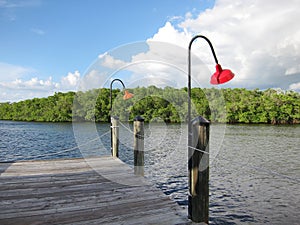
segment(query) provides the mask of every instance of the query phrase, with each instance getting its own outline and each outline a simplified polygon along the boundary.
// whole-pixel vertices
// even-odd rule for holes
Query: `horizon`
[[[215,89],[219,90],[228,89],[232,90],[235,89],[245,90],[252,91],[258,90],[260,92],[265,92],[269,90],[273,90],[277,92],[277,94],[286,94],[290,92],[300,94],[300,92],[296,90],[285,90],[278,88],[271,88],[265,89],[251,88],[253,89],[248,88],[240,87],[242,88],[237,87],[231,88],[232,87],[228,87],[218,88],[213,86],[211,87],[193,87],[190,89],[198,89],[196,88],[203,89]],[[52,97],[57,94],[65,94],[72,93],[72,92],[76,94],[79,92],[83,92],[84,93],[90,91],[104,89],[111,89],[108,87],[101,87],[99,88],[95,88],[84,91],[79,90],[61,91],[55,92],[52,94],[47,96],[35,97],[27,99],[23,99],[18,101],[8,102],[10,101],[5,102],[1,102],[0,100],[0,104],[4,104],[8,103],[10,104],[17,103],[25,101],[36,99],[47,98]],[[188,87],[181,87],[179,88],[167,86],[163,87],[157,87],[155,85],[151,85],[147,86],[140,86],[128,88],[125,89],[132,90],[139,88],[147,88],[151,86],[164,90],[166,88],[172,88],[177,90],[181,90]],[[117,87],[118,88],[114,88],[111,90],[117,90],[122,91],[122,89]]]

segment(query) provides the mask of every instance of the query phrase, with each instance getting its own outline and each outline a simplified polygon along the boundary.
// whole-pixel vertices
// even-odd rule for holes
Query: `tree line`
[[[10,103],[0,103],[0,120],[6,120],[31,121],[56,122],[85,121],[108,122],[111,115],[117,116],[122,120],[131,121],[138,115],[142,116],[146,122],[155,121],[173,122],[175,123],[187,121],[187,115],[188,101],[187,88],[178,89],[170,87],[160,88],[153,86],[147,87],[139,87],[128,90],[134,94],[133,98],[127,100],[123,100],[123,91],[118,89],[112,90],[112,104],[110,104],[110,90],[107,88],[95,89],[84,92],[80,92],[56,93],[52,96]],[[242,88],[227,89],[205,88],[192,88],[191,92],[192,106],[191,108],[192,118],[198,115],[201,115],[213,122],[242,123],[288,124],[300,124],[300,93],[292,91],[281,91],[273,89],[268,89],[263,91],[258,89],[250,90]]]

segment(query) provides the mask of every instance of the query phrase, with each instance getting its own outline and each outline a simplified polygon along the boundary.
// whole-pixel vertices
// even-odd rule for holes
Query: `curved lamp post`
[[[235,76],[230,70],[226,69],[223,70],[221,66],[218,62],[215,52],[211,43],[209,39],[202,35],[197,35],[190,40],[188,51],[188,155],[189,185],[188,208],[188,214],[190,219],[195,222],[204,222],[208,224],[208,194],[209,196],[208,188],[208,156],[206,161],[207,165],[207,168],[201,171],[200,170],[200,165],[199,165],[204,154],[203,153],[208,153],[208,149],[206,150],[207,145],[208,147],[209,131],[209,122],[205,119],[201,117],[200,120],[198,117],[198,125],[204,125],[205,128],[202,131],[201,138],[197,137],[198,138],[197,143],[202,142],[201,144],[196,144],[202,146],[203,150],[196,148],[196,150],[200,150],[195,152],[195,148],[191,145],[195,144],[192,136],[197,136],[193,132],[191,117],[191,48],[193,43],[197,38],[201,38],[205,40],[209,45],[215,60],[216,66],[216,71],[211,77],[210,83],[215,85],[216,84],[221,84],[229,81]],[[199,155],[200,151],[203,152]]]
[[[127,91],[128,90],[124,90],[125,88],[125,86],[122,80],[118,79],[115,79],[111,81],[110,86],[110,113],[111,115],[112,105],[112,86],[115,81],[119,81],[122,85],[123,86],[124,94],[123,99],[125,100],[129,99],[133,97],[133,94]]]
[[[188,104],[188,121],[190,125],[191,117],[191,48],[194,41],[198,38],[202,38],[207,41],[211,49],[216,65],[216,71],[211,77],[210,83],[215,85],[225,83],[231,80],[234,76],[234,75],[231,71],[227,69],[223,70],[220,64],[219,64],[212,44],[208,38],[202,35],[197,35],[190,40],[188,51],[188,95],[189,99]]]
[[[121,79],[115,79],[111,81],[110,86],[110,114],[111,132],[111,150],[112,156],[117,157],[118,157],[118,118],[112,116],[112,86],[115,81],[119,81],[122,85],[123,86],[124,94],[123,99],[126,100],[132,98],[134,95],[126,90],[125,91],[125,86]],[[115,135],[113,135],[113,130],[114,132]]]

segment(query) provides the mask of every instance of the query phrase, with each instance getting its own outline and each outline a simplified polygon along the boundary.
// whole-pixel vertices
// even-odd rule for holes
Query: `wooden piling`
[[[119,157],[119,118],[117,117],[111,117],[111,153],[113,157]]]
[[[137,116],[134,120],[134,173],[137,175],[144,176],[144,120],[141,116]]]
[[[192,120],[191,123],[192,128],[191,141],[189,148],[189,199],[188,210],[189,218],[194,222],[203,222],[208,224],[209,220],[209,128],[210,122],[203,117],[199,116]]]

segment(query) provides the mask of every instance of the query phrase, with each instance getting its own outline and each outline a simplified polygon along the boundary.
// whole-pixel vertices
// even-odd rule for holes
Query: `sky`
[[[279,89],[300,91],[300,22],[300,1],[294,0],[150,0],[0,0],[0,102],[11,102],[38,97],[45,97],[58,92],[75,91],[81,89],[105,86],[113,78],[120,76],[131,87],[149,84],[182,87],[187,85],[186,71],[187,67],[187,47],[192,37],[198,34],[206,35],[212,42],[222,67],[232,69],[236,77],[227,84],[221,87],[254,89],[281,88]],[[194,86],[207,87],[209,78],[205,71],[214,72],[214,61],[207,43],[203,40],[198,40],[192,45]]]

